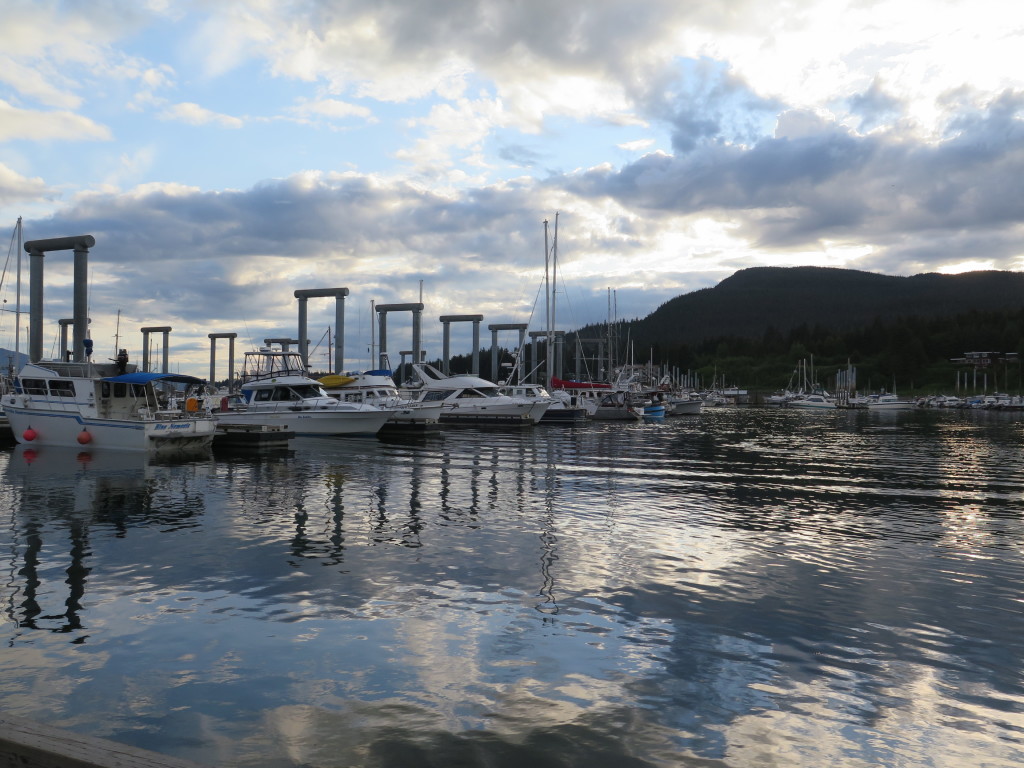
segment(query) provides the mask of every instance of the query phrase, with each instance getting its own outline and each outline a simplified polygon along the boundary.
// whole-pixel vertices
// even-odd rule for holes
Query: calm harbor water
[[[454,431],[423,441],[296,439],[288,453],[165,463],[109,454],[13,449],[0,452],[0,572],[4,647],[0,651],[0,708],[11,714],[217,766],[532,766],[888,766],[1018,766],[1024,762],[1024,416],[984,412],[828,413],[726,408],[652,425],[594,424],[579,428],[543,427],[521,432]]]

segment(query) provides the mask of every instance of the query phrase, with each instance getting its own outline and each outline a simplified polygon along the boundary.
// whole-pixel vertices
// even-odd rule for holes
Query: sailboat
[[[540,420],[541,424],[581,424],[596,410],[596,406],[586,407],[582,399],[565,391],[553,390],[555,379],[554,374],[555,348],[557,264],[558,222],[559,215],[556,211],[553,239],[549,248],[548,221],[544,219],[545,277],[545,315],[546,321],[544,374],[547,382],[552,388],[551,392],[543,385],[525,381],[505,383],[500,389],[503,394],[540,402],[545,402],[549,405]]]

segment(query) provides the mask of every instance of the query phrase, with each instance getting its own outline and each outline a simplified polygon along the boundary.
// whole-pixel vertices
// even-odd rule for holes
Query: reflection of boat
[[[382,428],[382,432],[423,432],[439,430],[442,403],[422,402],[402,398],[394,382],[391,371],[386,368],[342,375],[334,374],[321,377],[319,381],[329,396],[343,402],[352,403],[365,403],[392,411],[391,416]]]
[[[246,353],[240,389],[242,397],[241,404],[233,406],[227,401],[220,410],[214,412],[218,425],[258,425],[281,426],[299,435],[375,435],[392,414],[392,409],[383,409],[366,403],[346,402],[330,397],[319,383],[308,376],[300,354],[264,347],[257,351]]]
[[[201,379],[175,374],[132,372],[116,375],[116,365],[87,362],[45,361],[25,365],[15,382],[15,391],[4,396],[3,405],[15,438],[20,442],[43,446],[94,446],[98,448],[143,451],[157,453],[208,449],[214,436],[215,424],[211,417],[195,407],[182,409],[178,403],[176,385],[201,385]],[[194,405],[196,401],[189,398],[185,406]]]
[[[468,424],[480,424],[526,426],[538,423],[550,405],[546,402],[523,400],[499,394],[497,385],[477,376],[467,375],[447,376],[429,364],[416,363],[411,366],[419,382],[407,390],[410,396],[420,402],[442,402],[441,423],[449,425]]]

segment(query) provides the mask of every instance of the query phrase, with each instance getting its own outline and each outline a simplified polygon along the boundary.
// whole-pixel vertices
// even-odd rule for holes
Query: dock
[[[210,768],[197,763],[167,756],[100,738],[80,735],[48,725],[0,713],[0,765],[24,768]]]
[[[275,450],[288,447],[291,439],[295,436],[295,432],[280,426],[262,425],[218,425],[213,440],[213,449]]]

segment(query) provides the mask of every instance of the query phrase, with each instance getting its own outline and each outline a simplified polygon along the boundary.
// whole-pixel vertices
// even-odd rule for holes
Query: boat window
[[[322,395],[321,389],[317,386],[311,385],[299,385],[291,387],[292,392],[299,398],[312,398],[321,397]]]
[[[256,391],[253,400],[257,402],[263,402],[271,400],[272,391],[267,389],[260,389]]]
[[[126,396],[127,392],[127,385],[122,382],[115,382],[113,385],[113,397],[118,398],[122,398]]]
[[[21,382],[23,390],[26,394],[47,395],[46,381],[39,379],[22,379]]]
[[[74,383],[69,380],[49,380],[49,385],[50,393],[53,395],[63,397],[75,397]]]
[[[140,398],[145,398],[147,392],[146,385],[142,384],[131,384],[131,393],[133,397]]]
[[[455,392],[453,390],[430,390],[424,395],[422,399],[424,402],[437,401],[441,401],[446,399]]]
[[[291,392],[286,388],[277,387],[273,391],[271,399],[274,401],[287,401],[291,399]]]

